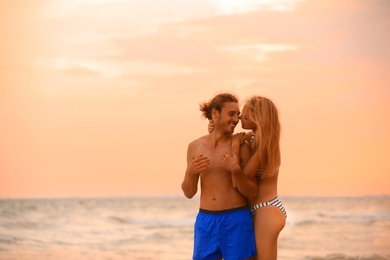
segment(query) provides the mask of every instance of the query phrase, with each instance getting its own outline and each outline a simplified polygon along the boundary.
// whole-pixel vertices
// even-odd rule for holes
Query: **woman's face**
[[[254,130],[256,129],[256,125],[253,121],[249,119],[249,114],[253,112],[246,106],[245,105],[242,111],[242,114],[240,115],[241,125],[242,123],[242,128],[248,130]]]

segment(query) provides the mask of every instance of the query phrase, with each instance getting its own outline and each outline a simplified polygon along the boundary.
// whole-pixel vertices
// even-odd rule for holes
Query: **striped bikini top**
[[[256,176],[262,178],[263,178],[262,174],[262,170],[260,167],[256,173]],[[279,166],[275,168],[275,170],[271,176],[268,177],[271,177],[279,173],[280,165]],[[250,146],[251,145],[255,137],[255,134],[253,133],[249,141]]]

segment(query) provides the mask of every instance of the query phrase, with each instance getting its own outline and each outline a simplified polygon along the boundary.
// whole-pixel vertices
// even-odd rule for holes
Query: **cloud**
[[[125,63],[128,65],[123,66],[124,68],[123,74],[132,75],[130,74],[148,75],[155,76],[162,75],[183,74],[204,73],[208,71],[206,69],[185,67],[176,65],[171,63],[158,62],[154,62],[134,61],[136,62],[131,62]]]
[[[86,61],[78,60],[56,59],[58,60],[40,60],[36,61],[36,65],[40,70],[53,72],[56,73],[63,74],[67,76],[81,77],[98,76],[103,76],[108,74],[109,72],[105,71],[104,68],[99,67],[95,63]]]
[[[257,11],[260,10],[287,11],[293,11],[296,4],[303,0],[243,0],[239,1],[235,0],[214,0],[213,2],[217,7],[218,13],[225,15],[230,14],[237,14]]]
[[[222,51],[232,52],[233,53],[238,54],[247,58],[256,60],[257,61],[263,62],[268,60],[267,54],[273,52],[287,51],[291,51],[296,49],[296,47],[290,45],[278,44],[254,44],[250,45],[246,44],[244,45],[232,46],[220,47],[219,50]]]

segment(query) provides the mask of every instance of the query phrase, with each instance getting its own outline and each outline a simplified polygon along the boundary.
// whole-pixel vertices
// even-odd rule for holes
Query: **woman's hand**
[[[209,120],[208,128],[208,132],[211,133],[212,132],[214,127],[214,123],[213,120]]]
[[[246,133],[244,132],[239,132],[241,133],[237,133],[233,135],[233,144],[237,144],[240,145],[244,143],[246,139]]]

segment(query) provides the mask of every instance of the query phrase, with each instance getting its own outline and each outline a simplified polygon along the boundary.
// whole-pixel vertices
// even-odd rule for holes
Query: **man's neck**
[[[213,147],[217,147],[218,145],[219,144],[225,142],[231,138],[231,135],[216,131],[214,131],[209,134],[210,139],[209,139],[213,146]]]

